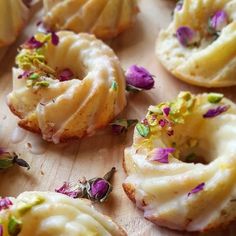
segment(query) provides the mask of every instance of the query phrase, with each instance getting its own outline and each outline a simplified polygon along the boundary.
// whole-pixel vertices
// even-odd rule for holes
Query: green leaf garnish
[[[145,125],[141,123],[138,123],[136,126],[136,128],[139,134],[143,137],[147,137],[149,135],[150,131],[150,130],[149,126]]]

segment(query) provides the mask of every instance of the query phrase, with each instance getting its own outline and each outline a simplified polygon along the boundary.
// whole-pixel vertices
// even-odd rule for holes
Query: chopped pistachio
[[[158,106],[151,106],[153,105],[149,106],[148,111],[152,112],[156,114],[162,115],[163,113],[162,109]]]
[[[115,91],[117,91],[118,87],[117,82],[116,81],[112,81],[111,89]]]
[[[50,34],[38,33],[36,34],[35,35],[35,39],[43,43],[49,41],[51,37],[51,35]]]
[[[46,200],[42,197],[40,196],[37,196],[33,197],[31,200],[30,198],[30,202],[21,202],[19,203],[17,208],[18,212],[22,215],[24,214],[31,209],[31,208],[44,202]]]
[[[22,228],[22,222],[15,217],[14,216],[10,216],[8,224],[8,234],[11,236],[17,236],[20,232]]]
[[[39,81],[35,83],[35,86],[48,87],[49,87],[50,83],[47,81]]]
[[[45,63],[38,60],[33,60],[33,63],[35,67],[46,73],[51,74],[54,76],[56,76],[56,71],[54,69],[47,65]]]
[[[26,83],[26,87],[30,88],[31,87],[32,87],[34,83],[33,82],[32,80],[27,80]]]
[[[217,104],[218,103],[223,99],[224,95],[219,93],[209,93],[208,96],[208,101],[211,103]]]
[[[147,137],[149,135],[150,131],[149,125],[148,127],[147,125],[140,123],[139,122],[136,126],[136,128],[139,134],[143,137]]]
[[[183,92],[179,92],[181,93],[177,96],[180,98],[182,98],[187,101],[191,99],[192,97],[191,93],[186,91],[181,91]]]
[[[37,73],[35,73],[31,74],[28,78],[28,79],[33,80],[35,80],[39,78],[41,76]]]

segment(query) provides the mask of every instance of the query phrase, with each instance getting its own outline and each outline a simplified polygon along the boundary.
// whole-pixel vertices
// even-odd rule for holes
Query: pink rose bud
[[[175,150],[174,148],[156,148],[154,151],[154,153],[151,159],[151,161],[156,161],[160,163],[166,164],[169,163],[169,158],[168,160],[169,154],[171,154],[176,151]]]
[[[139,89],[149,90],[153,88],[154,86],[154,81],[153,77],[155,77],[149,73],[145,68],[136,66],[137,65],[132,65],[132,66],[128,68],[125,75],[126,75],[126,80],[128,87],[129,85]]]
[[[65,69],[60,71],[59,72],[57,77],[60,82],[71,80],[74,76],[74,73],[68,68]]]
[[[222,30],[228,23],[228,17],[225,11],[221,10],[217,11],[209,20],[209,26],[210,30],[212,30],[216,32],[218,32]]]
[[[181,45],[185,46],[185,47],[194,45],[195,44],[199,43],[200,39],[198,32],[197,32],[190,28],[186,26],[182,26],[178,28],[176,32],[176,36]]]

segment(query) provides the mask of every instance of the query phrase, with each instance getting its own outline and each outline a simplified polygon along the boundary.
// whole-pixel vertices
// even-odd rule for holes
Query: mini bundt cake
[[[78,33],[81,32],[86,32],[94,34],[99,38],[106,39],[113,38],[133,25],[138,11],[136,0],[77,0],[69,0],[65,1],[61,0],[44,0],[44,5],[45,13],[44,22],[46,26],[52,30],[71,30]]]
[[[3,47],[5,47],[13,43],[16,39],[19,33],[23,27],[28,17],[28,9],[22,0],[1,0],[0,3],[0,51],[4,51]]]
[[[16,198],[9,197],[1,198],[0,200],[1,204],[0,213],[0,235],[5,236],[58,236],[86,236],[90,235],[105,236],[125,236],[126,234],[122,228],[121,228],[108,217],[101,214],[93,208],[88,200],[74,199],[62,194],[51,192],[24,192]]]
[[[122,111],[126,104],[125,89],[125,77],[119,61],[113,51],[106,45],[102,41],[98,40],[93,36],[85,33],[77,34],[67,31],[61,31],[56,34],[52,32],[47,34],[40,33],[31,38],[23,45],[16,59],[18,68],[13,68],[13,90],[8,96],[8,104],[12,112],[20,118],[19,126],[33,132],[41,133],[44,139],[56,143],[93,134],[96,130],[105,126],[112,120]]]
[[[200,86],[209,87],[222,87],[236,85],[236,35],[236,0],[201,0],[197,1],[193,0],[185,0],[178,4],[174,12],[174,18],[168,28],[161,31],[156,44],[156,52],[162,64],[176,77],[188,83]]]
[[[236,219],[236,106],[221,94],[212,93],[195,96],[187,92],[181,92],[176,100],[155,106],[150,106],[146,118],[136,126],[133,145],[125,150],[124,166],[128,176],[123,184],[124,189],[130,199],[136,203],[137,207],[143,210],[145,218],[158,225],[177,230],[196,231],[205,231],[216,227],[223,226]]]

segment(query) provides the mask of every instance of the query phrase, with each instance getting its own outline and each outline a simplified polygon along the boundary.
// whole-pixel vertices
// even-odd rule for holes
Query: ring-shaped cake
[[[236,34],[236,1],[234,0],[186,0],[178,4],[174,12],[173,20],[170,24],[167,29],[161,30],[156,45],[156,53],[160,61],[168,71],[176,77],[188,83],[205,87],[222,87],[236,85]]]
[[[136,203],[137,207],[143,210],[145,218],[159,225],[178,230],[195,231],[202,231],[225,225],[236,219],[236,206],[235,202],[236,196],[236,105],[222,95],[213,93],[207,94],[193,95],[187,92],[181,92],[176,100],[155,106],[150,106],[146,118],[136,126],[133,145],[125,150],[124,166],[128,176],[123,184],[124,189],[130,199]]]
[[[80,138],[88,135],[92,135],[96,130],[105,126],[112,120],[122,111],[126,104],[125,87],[125,77],[118,58],[108,46],[93,36],[85,33],[81,34],[77,34],[67,31],[61,31],[56,34],[52,32],[47,34],[39,33],[33,37],[23,45],[16,59],[18,67],[13,69],[13,90],[8,96],[8,104],[12,112],[20,118],[19,125],[24,128],[33,132],[41,133],[45,140],[57,143],[74,138]]]
[[[0,198],[1,205],[0,218],[0,229],[1,235],[8,236],[14,235],[23,236],[54,236],[58,235],[65,236],[86,236],[90,235],[105,236],[123,236],[127,235],[124,230],[115,223],[108,217],[102,214],[95,209],[88,200],[80,199],[74,199],[62,194],[53,192],[39,192],[36,191],[32,192],[25,192],[21,194],[16,198],[10,197]]]
[[[71,30],[78,33],[82,32],[86,32],[91,33],[102,39],[108,39],[116,37],[119,34],[131,27],[134,23],[138,12],[138,8],[136,0],[69,0],[65,1],[61,0],[44,0],[44,5],[45,15],[43,21],[46,26],[53,30]]]

